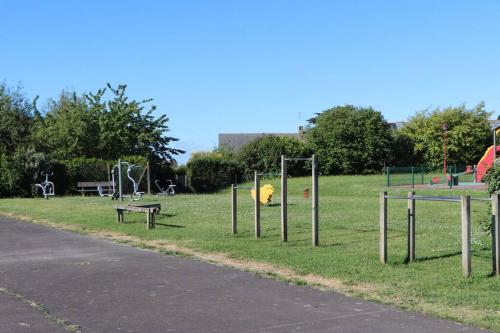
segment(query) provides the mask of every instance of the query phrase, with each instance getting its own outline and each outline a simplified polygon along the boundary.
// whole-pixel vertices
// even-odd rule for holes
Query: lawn
[[[199,195],[178,195],[174,197],[148,197],[143,202],[161,202],[163,209],[155,230],[146,230],[142,214],[133,213],[126,215],[124,224],[117,224],[114,208],[116,203],[107,198],[93,197],[56,197],[49,200],[37,199],[0,199],[0,211],[39,220],[44,220],[59,224],[73,225],[83,232],[105,231],[137,237],[144,241],[159,240],[206,253],[223,253],[235,259],[271,264],[278,268],[289,268],[300,277],[293,282],[310,281],[309,276],[316,276],[343,282],[343,291],[374,300],[381,301],[470,324],[500,331],[500,279],[491,276],[491,237],[480,230],[479,221],[489,219],[489,203],[476,201],[472,203],[473,236],[472,278],[463,278],[461,270],[461,242],[460,203],[417,201],[416,262],[409,265],[404,263],[406,252],[406,200],[389,200],[389,261],[387,265],[380,264],[378,251],[379,237],[379,192],[386,190],[384,176],[340,176],[336,177],[320,177],[320,247],[311,247],[311,203],[303,197],[304,188],[310,188],[310,178],[294,178],[289,180],[289,240],[286,244],[280,241],[279,179],[262,180],[262,184],[270,183],[277,189],[272,204],[261,207],[262,225],[262,237],[256,240],[253,229],[253,203],[248,191],[239,190],[238,235],[231,235],[231,217],[230,194],[228,189],[215,194]],[[459,190],[417,190],[417,194],[456,195],[467,193]],[[409,189],[390,188],[388,193],[405,195]],[[468,191],[471,195],[485,197],[485,192]]]

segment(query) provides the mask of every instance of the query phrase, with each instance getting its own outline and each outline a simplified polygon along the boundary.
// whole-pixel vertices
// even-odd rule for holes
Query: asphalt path
[[[339,293],[292,285],[243,271],[142,249],[6,218],[0,218],[0,332],[153,332],[382,332],[386,333],[419,332],[485,332],[478,329],[412,312],[404,311],[380,304],[345,296]]]

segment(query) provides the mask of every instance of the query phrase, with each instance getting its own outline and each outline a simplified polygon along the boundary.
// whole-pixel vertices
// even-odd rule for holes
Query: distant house
[[[391,130],[399,130],[406,125],[406,122],[388,122],[388,124]]]
[[[243,146],[248,143],[254,140],[264,136],[292,137],[303,141],[304,135],[304,129],[300,125],[298,133],[220,133],[218,139],[218,148],[228,148],[237,151]]]

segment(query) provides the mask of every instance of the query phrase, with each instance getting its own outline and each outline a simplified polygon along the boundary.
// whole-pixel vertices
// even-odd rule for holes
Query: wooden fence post
[[[237,233],[237,186],[236,184],[232,184],[231,191],[231,198],[232,218],[232,233],[235,234]]]
[[[284,154],[281,157],[281,235],[282,241],[286,242],[288,237],[287,224],[287,164]]]
[[[387,205],[387,192],[380,192],[380,221],[379,219],[380,226],[380,240],[379,244],[380,258],[380,262],[384,264],[387,262]]]
[[[492,194],[492,213],[493,217],[492,222],[492,254],[493,270],[493,274],[500,275],[500,215],[500,194]]]
[[[408,193],[408,230],[407,253],[407,263],[415,261],[415,223],[416,222],[415,215],[415,199],[412,197],[416,194],[413,190]]]
[[[312,246],[319,246],[319,210],[318,183],[318,179],[317,160],[316,155],[312,155]]]
[[[255,199],[255,235],[258,239],[259,238],[261,234],[260,225],[260,179],[257,171],[255,171],[254,176]]]
[[[471,274],[471,203],[470,196],[461,195],[461,208],[462,242],[462,269],[464,277],[469,277]]]

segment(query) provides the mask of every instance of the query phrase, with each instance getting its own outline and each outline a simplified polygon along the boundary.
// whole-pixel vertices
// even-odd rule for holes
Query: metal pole
[[[281,157],[281,235],[282,241],[286,242],[288,237],[287,228],[287,163],[283,154]]]
[[[409,263],[415,260],[415,200],[413,197],[415,194],[415,192],[408,192],[408,231],[407,254],[407,262]]]
[[[317,158],[315,154],[312,157],[312,246],[319,246],[319,207],[318,186],[318,179]]]
[[[258,239],[259,238],[261,233],[260,224],[260,181],[259,176],[257,171],[255,171],[254,176],[255,199],[255,235]]]
[[[387,262],[388,255],[387,254],[387,192],[380,192],[380,217],[379,224],[380,230],[379,253],[380,262],[384,264]]]
[[[231,191],[231,195],[232,219],[232,233],[235,234],[237,233],[237,186],[236,184],[232,184]]]
[[[470,196],[461,195],[461,209],[462,231],[462,269],[464,277],[469,277],[471,274],[471,204]]]
[[[411,167],[412,177],[412,188],[416,187],[415,186],[415,182],[414,171],[414,167]]]
[[[119,191],[119,200],[122,201],[123,201],[122,183],[122,172],[121,165],[122,163],[120,158],[118,161],[118,173]]]

